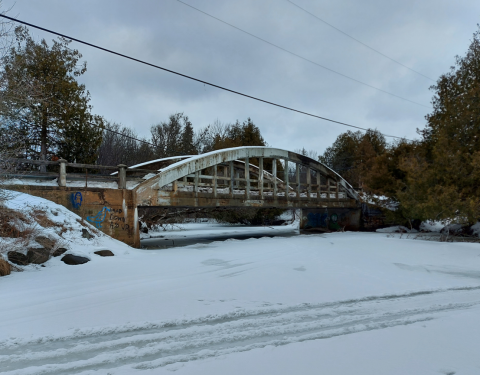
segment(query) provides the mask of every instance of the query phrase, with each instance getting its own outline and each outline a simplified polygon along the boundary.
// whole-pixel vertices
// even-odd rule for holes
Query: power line
[[[411,100],[379,88],[364,82],[356,79],[327,67],[307,58],[297,54],[278,45],[268,41],[251,33],[244,30],[234,25],[222,20],[191,5],[180,0],[176,1],[195,10],[220,22],[259,40],[303,60],[336,74],[353,81],[387,94],[409,102],[427,108],[432,108],[425,105]]]
[[[129,138],[136,141],[141,142],[155,147],[157,146],[152,143],[148,142],[144,140],[137,139],[133,137],[121,133],[105,127],[103,126],[99,126],[96,124],[89,122],[88,122],[89,124],[94,126],[99,127],[103,130],[111,132],[121,136]]]
[[[269,101],[249,95],[221,86],[205,81],[165,68],[136,58],[95,45],[67,35],[63,34],[23,21],[1,14],[0,17],[1,17],[50,33],[100,50],[149,66],[189,79],[198,82],[238,95],[271,105],[291,111],[330,122],[349,127],[361,130],[368,131],[368,129],[334,120],[313,114],[299,110]],[[383,136],[400,139],[406,139],[406,138],[397,136],[384,134],[382,132]]]
[[[400,65],[405,68],[434,82],[435,80],[411,68],[392,58],[379,51],[357,39],[331,24],[322,19],[314,14],[310,12],[293,2],[289,0],[286,1],[297,7],[308,14],[341,33],[369,49],[394,62],[395,63]]]

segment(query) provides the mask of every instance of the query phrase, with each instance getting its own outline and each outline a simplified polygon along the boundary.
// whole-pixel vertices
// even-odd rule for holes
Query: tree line
[[[424,129],[416,129],[421,139],[414,141],[400,140],[388,143],[383,135],[376,130],[370,130],[365,133],[349,131],[340,135],[332,145],[318,159],[338,172],[354,186],[363,192],[365,200],[396,209],[387,211],[396,222],[410,224],[415,220],[444,220],[472,224],[480,219],[480,24],[478,29],[474,34],[467,52],[464,56],[457,56],[454,64],[448,72],[440,76],[435,85],[430,87],[434,94],[432,101],[433,111],[425,117],[426,125]]]
[[[78,82],[79,77],[86,73],[87,66],[78,50],[71,48],[69,40],[59,38],[49,43],[44,39],[37,41],[29,34],[28,28],[20,26],[13,30],[2,22],[1,34],[3,45],[0,58],[0,114],[1,152],[26,159],[51,161],[62,158],[72,162],[87,164],[111,165],[126,164],[131,165],[158,158],[180,155],[193,155],[223,148],[249,145],[260,146],[266,145],[258,127],[249,119],[227,125],[217,121],[196,131],[188,117],[182,113],[172,114],[168,120],[151,126],[150,137],[140,138],[133,129],[107,120],[93,111],[90,94],[85,85]],[[42,165],[42,172],[47,168]]]

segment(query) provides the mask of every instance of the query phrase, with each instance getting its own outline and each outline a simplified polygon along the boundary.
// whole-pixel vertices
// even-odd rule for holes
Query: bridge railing
[[[263,169],[263,158],[258,158],[258,166],[251,163],[247,160],[238,160],[218,164],[184,176],[161,188],[160,190],[177,193],[183,191],[192,192],[196,194],[203,193],[209,193],[216,197],[228,196],[232,197],[243,195],[248,199],[273,199],[277,197],[298,198],[339,199],[347,198],[347,194],[341,187],[336,180],[322,176],[320,172],[297,163],[292,171],[288,169],[288,164],[282,166],[282,170],[276,166],[276,159],[272,159],[272,169]]]
[[[29,179],[45,180],[57,178],[58,186],[67,187],[67,181],[84,181],[87,187],[89,182],[117,182],[119,189],[125,189],[128,181],[140,182],[143,181],[142,176],[153,171],[149,169],[140,169],[138,168],[132,169],[123,164],[115,166],[107,166],[92,164],[73,163],[63,159],[52,161],[36,160],[16,158],[11,158],[5,161],[11,166],[8,171],[0,169],[0,175],[10,178]],[[43,172],[38,170],[38,166],[58,166],[58,172]],[[108,174],[99,174],[98,171],[106,171],[107,173],[118,172],[114,175]],[[82,172],[67,172],[67,166],[71,170],[81,170]]]

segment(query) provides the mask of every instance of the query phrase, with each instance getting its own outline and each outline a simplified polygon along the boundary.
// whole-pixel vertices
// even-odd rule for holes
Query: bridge
[[[357,230],[360,222],[360,198],[354,189],[337,173],[322,163],[297,153],[271,147],[238,147],[192,156],[178,156],[160,159],[129,167],[125,165],[110,167],[69,163],[64,160],[43,163],[59,165],[58,186],[11,185],[11,188],[50,199],[69,208],[104,232],[133,246],[140,247],[139,224],[139,211],[154,207],[271,207],[289,209],[302,209],[302,228],[330,226]],[[70,174],[66,173],[67,167],[90,169],[118,169],[108,176],[89,175],[91,185],[95,179],[116,182],[117,187],[96,185],[89,187],[87,177],[84,186],[68,183]],[[71,177],[79,179],[78,174]]]

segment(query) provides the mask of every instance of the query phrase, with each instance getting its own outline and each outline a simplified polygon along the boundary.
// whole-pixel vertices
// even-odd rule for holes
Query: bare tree
[[[99,154],[97,163],[101,165],[115,165],[122,164],[133,165],[154,159],[152,147],[143,139],[139,138],[135,131],[127,127],[114,123],[105,122],[105,130],[103,134],[102,142],[99,149]]]

